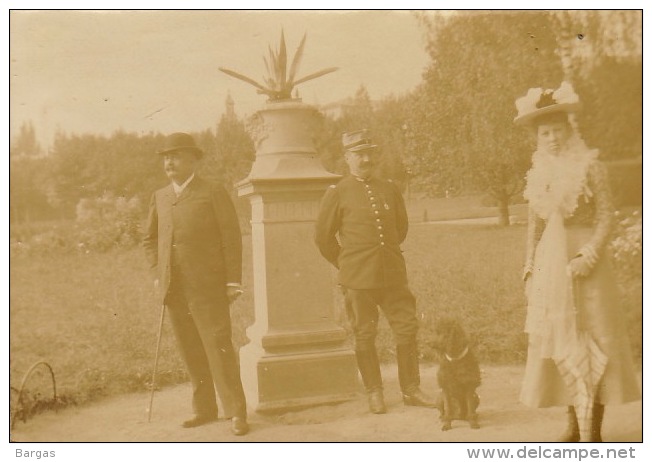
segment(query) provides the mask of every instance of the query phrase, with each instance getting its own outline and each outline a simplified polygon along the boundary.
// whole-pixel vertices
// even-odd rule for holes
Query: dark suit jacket
[[[406,268],[400,245],[406,237],[408,228],[408,220],[404,202],[398,187],[392,182],[373,178],[367,181],[361,181],[352,176],[348,176],[327,190],[322,200],[316,226],[315,241],[322,255],[339,269],[339,281],[345,287],[352,289],[376,289],[407,285]]]
[[[169,289],[172,274],[182,278],[186,296],[210,297],[217,296],[224,297],[227,283],[240,283],[242,270],[242,242],[238,220],[232,200],[224,188],[195,176],[178,198],[171,184],[155,192],[151,200],[146,229],[146,234],[143,242],[152,271],[159,280],[161,301],[164,302]]]

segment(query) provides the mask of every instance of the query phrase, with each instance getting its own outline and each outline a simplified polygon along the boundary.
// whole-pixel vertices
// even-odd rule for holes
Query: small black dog
[[[452,420],[465,420],[469,422],[471,428],[475,429],[479,428],[477,410],[479,403],[479,398],[475,390],[481,385],[481,377],[479,365],[474,355],[464,330],[459,322],[452,318],[445,318],[437,320],[434,338],[429,344],[438,354],[440,358],[440,364],[437,376],[438,383],[442,391],[439,406],[443,423],[442,430],[446,431],[452,429]]]

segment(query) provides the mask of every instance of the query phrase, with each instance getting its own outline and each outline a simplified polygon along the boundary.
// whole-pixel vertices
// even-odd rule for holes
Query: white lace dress
[[[640,394],[625,326],[625,322],[606,247],[611,231],[614,211],[605,166],[597,160],[597,151],[589,150],[580,142],[575,142],[575,149],[558,158],[538,151],[533,157],[533,166],[528,174],[525,194],[530,206],[526,266],[532,274],[527,283],[528,307],[525,329],[529,338],[527,361],[520,398],[523,403],[532,407],[575,405],[577,411],[590,412],[593,401],[605,404],[621,403],[640,399]],[[569,260],[579,253],[592,253],[594,265],[588,277],[572,278],[566,268]]]

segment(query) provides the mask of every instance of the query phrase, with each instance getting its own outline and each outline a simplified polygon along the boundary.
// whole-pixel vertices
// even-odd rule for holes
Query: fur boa
[[[573,135],[569,140],[564,150],[557,156],[549,154],[546,150],[538,149],[533,156],[533,165],[527,174],[524,195],[533,211],[540,217],[547,220],[553,211],[560,211],[563,217],[570,217],[577,207],[580,196],[590,197],[592,194],[587,184],[587,176],[589,165],[598,157],[598,151],[594,149],[589,149],[577,135]]]

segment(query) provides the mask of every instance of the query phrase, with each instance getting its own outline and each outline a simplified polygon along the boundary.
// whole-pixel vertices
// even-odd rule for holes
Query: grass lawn
[[[67,395],[76,402],[82,402],[97,396],[141,388],[150,380],[160,309],[155,303],[154,292],[140,249],[100,254],[84,254],[18,258],[13,260],[10,271],[10,377],[12,386],[17,386],[26,370],[37,360],[46,360],[54,369],[60,394]],[[182,364],[177,358],[171,331],[167,329],[163,338],[160,372],[162,381],[179,380],[184,377]]]
[[[135,248],[104,253],[79,253],[14,257],[10,267],[10,383],[17,389],[27,369],[38,360],[47,361],[55,371],[58,391],[65,401],[81,403],[102,396],[147,389],[150,383],[160,314],[142,250]],[[461,317],[467,330],[476,343],[477,354],[482,362],[505,363],[522,362],[525,357],[526,338],[522,331],[525,313],[525,301],[520,277],[525,245],[525,227],[520,225],[510,227],[416,224],[411,227],[404,249],[411,288],[417,297],[423,360],[430,360],[435,357],[425,344],[437,316],[451,314]],[[166,321],[159,365],[158,383],[162,385],[186,381],[185,369],[177,353],[172,331]],[[249,289],[232,309],[235,342],[239,347],[246,342],[245,328],[253,322],[253,293]],[[394,349],[390,331],[383,317],[378,342],[383,361],[394,361]],[[46,396],[52,391],[44,374],[36,374],[27,385],[33,396]],[[250,236],[244,236],[244,285],[252,288]],[[633,337],[640,336],[640,298],[633,297],[629,307],[639,324],[632,327]],[[339,306],[335,318],[342,320],[343,315]]]
[[[447,198],[440,198],[420,197],[406,198],[406,207],[409,215],[410,223],[420,223],[432,221],[458,220],[472,218],[488,218],[493,217],[496,219],[495,224],[497,224],[499,212],[497,206],[488,206],[486,196],[480,195],[464,195]],[[509,206],[509,212],[513,223],[524,222],[527,220],[527,204],[514,204]]]
[[[433,358],[433,353],[425,344],[437,316],[446,315],[458,316],[463,322],[464,327],[476,342],[476,353],[483,361],[498,362],[511,362],[523,360],[525,356],[526,339],[522,331],[525,315],[525,299],[520,278],[525,250],[525,226],[515,226],[504,228],[495,226],[423,225],[413,225],[404,247],[410,285],[417,298],[417,308],[421,323],[420,338],[423,344],[421,350],[426,359]]]

